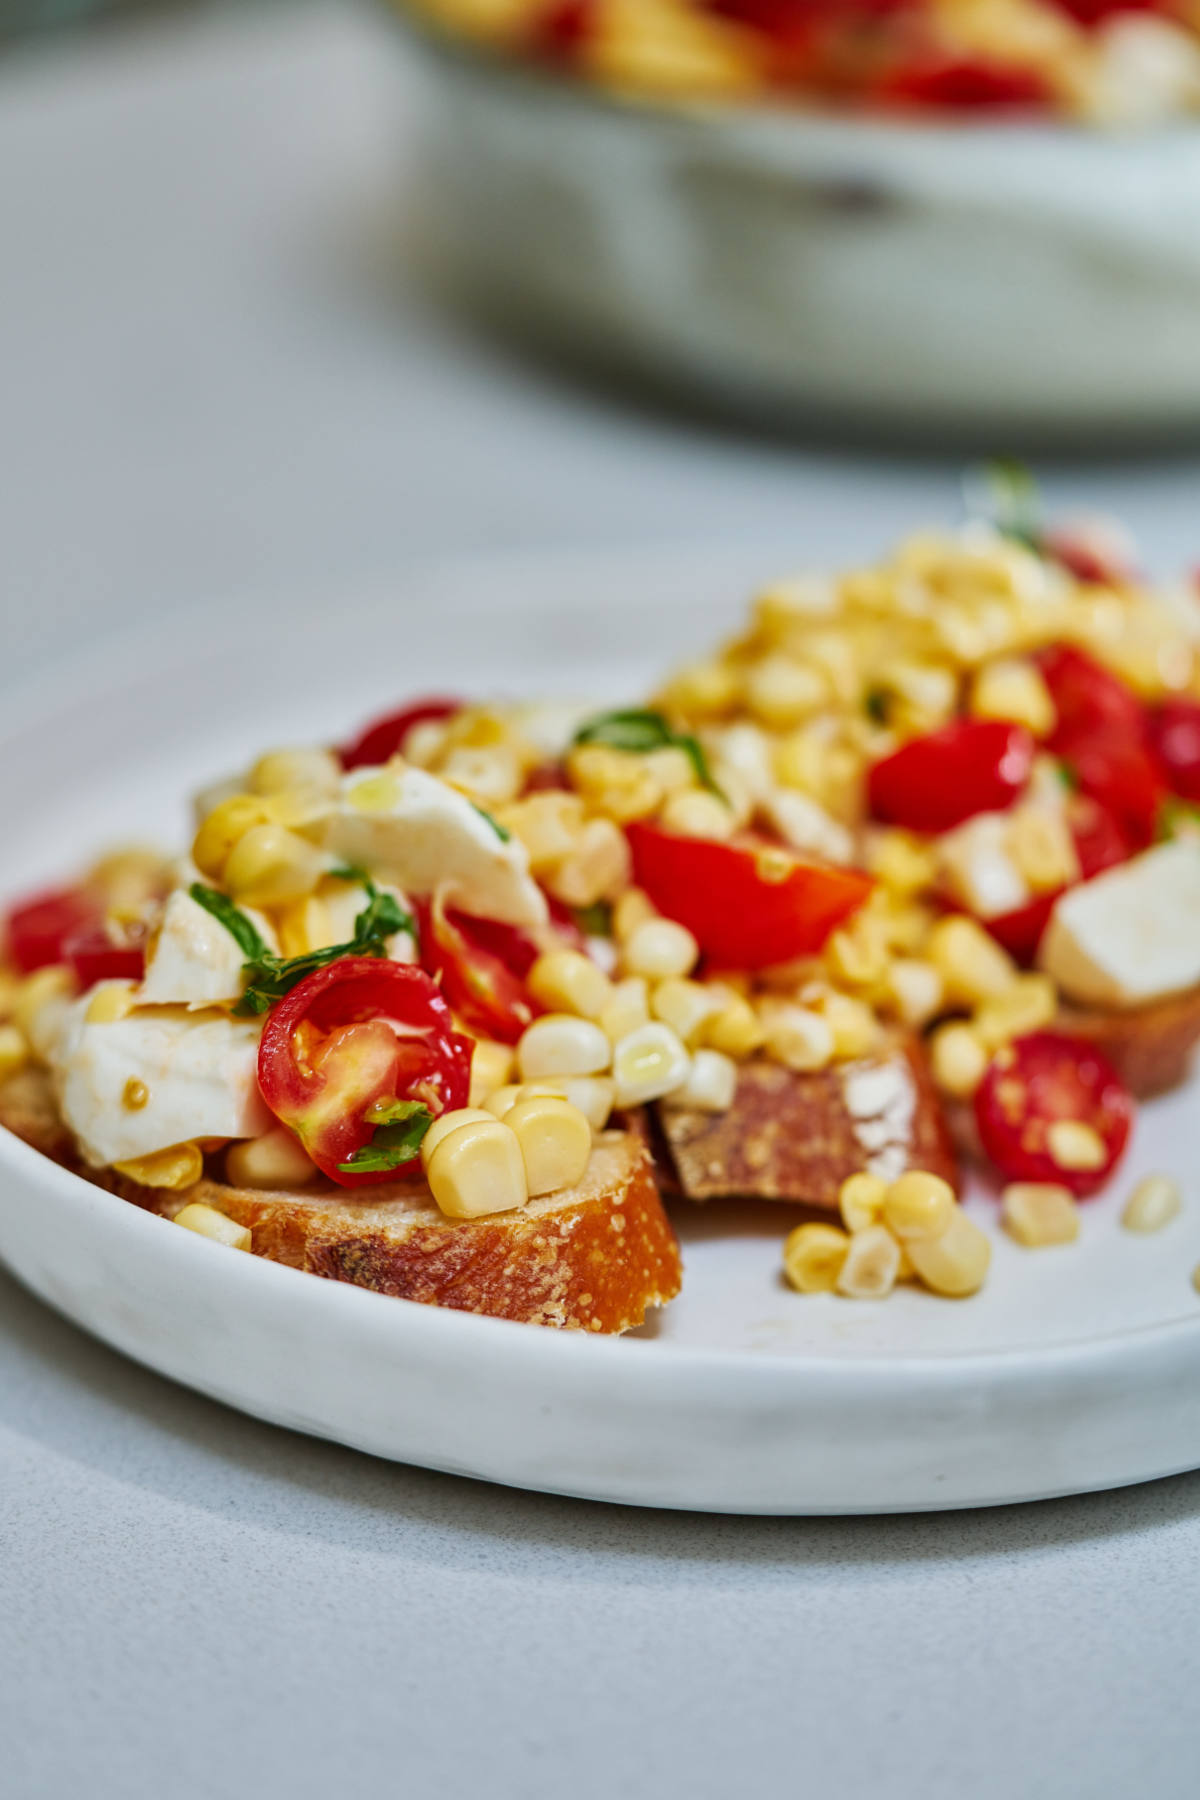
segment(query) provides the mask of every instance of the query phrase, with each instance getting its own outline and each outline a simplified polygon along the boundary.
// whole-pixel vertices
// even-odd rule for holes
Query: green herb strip
[[[221,924],[233,938],[247,959],[257,959],[268,954],[266,944],[252,922],[228,897],[217,890],[198,882],[191,885],[189,892],[191,898]]]
[[[508,843],[511,839],[511,831],[499,822],[488,812],[471,801],[472,808],[493,830],[502,843]]]
[[[1036,480],[1027,465],[1013,458],[995,458],[985,465],[984,473],[991,504],[992,522],[1001,533],[1040,554],[1044,554],[1044,532],[1040,499]]]
[[[388,1172],[414,1159],[433,1121],[432,1114],[420,1102],[396,1101],[387,1106],[375,1109],[380,1121],[373,1133],[371,1141],[355,1152],[347,1162],[338,1165],[340,1171],[350,1173]]]
[[[676,732],[662,714],[652,710],[622,710],[598,716],[586,722],[577,732],[574,739],[576,745],[598,744],[624,751],[644,754],[657,749],[670,747],[682,750],[688,758],[701,785],[722,798],[721,791],[714,780],[702,747],[694,735]]]

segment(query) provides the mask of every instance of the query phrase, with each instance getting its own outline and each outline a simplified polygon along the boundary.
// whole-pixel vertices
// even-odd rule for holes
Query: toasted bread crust
[[[1107,1056],[1131,1093],[1140,1098],[1149,1098],[1177,1087],[1187,1078],[1200,1035],[1200,987],[1125,1012],[1062,1008],[1059,1023],[1063,1031],[1089,1040]]]
[[[911,1168],[930,1170],[958,1186],[958,1167],[921,1042],[907,1036],[894,1041],[875,1055],[814,1073],[798,1073],[761,1059],[742,1065],[733,1109],[718,1115],[659,1106],[655,1128],[680,1191],[693,1200],[740,1197],[788,1201],[836,1211],[841,1183],[850,1175],[870,1167],[891,1180]]]
[[[649,1308],[666,1303],[680,1290],[681,1264],[678,1245],[659,1198],[649,1157],[635,1137],[611,1131],[599,1139],[579,1187],[532,1201],[520,1211],[466,1221],[454,1221],[439,1212],[423,1182],[388,1183],[370,1188],[361,1200],[326,1182],[285,1193],[237,1188],[207,1176],[182,1193],[148,1189],[109,1171],[83,1166],[55,1107],[49,1081],[38,1071],[27,1071],[0,1089],[0,1123],[37,1148],[97,1184],[168,1220],[190,1201],[211,1205],[251,1230],[253,1254],[320,1276],[426,1304],[549,1326],[613,1334],[641,1325]]]

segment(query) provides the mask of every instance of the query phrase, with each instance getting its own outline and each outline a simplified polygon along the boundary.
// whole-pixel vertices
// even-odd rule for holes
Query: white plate
[[[28,1286],[90,1331],[157,1370],[253,1414],[393,1458],[538,1489],[648,1505],[753,1512],[881,1512],[1017,1501],[1132,1482],[1200,1465],[1200,1301],[1189,1280],[1200,1254],[1193,1091],[1146,1108],[1119,1188],[1087,1207],[1081,1244],[1066,1250],[1025,1253],[994,1232],[994,1203],[981,1193],[969,1202],[997,1239],[993,1274],[983,1295],[959,1305],[908,1289],[880,1304],[802,1297],[784,1289],[777,1270],[787,1208],[676,1208],[686,1259],[685,1294],[636,1337],[612,1342],[439,1311],[326,1282],[220,1248],[119,1202],[0,1133],[0,1255]],[[59,673],[26,701],[0,741],[7,890],[63,875],[105,841],[136,833],[183,841],[186,792],[267,744],[339,735],[377,707],[422,688],[641,697],[679,651],[733,625],[762,560],[742,553],[493,559],[410,574],[392,595],[286,612],[273,630],[243,604],[118,648],[71,679]],[[1116,1222],[1122,1193],[1136,1173],[1159,1166],[1187,1176],[1185,1214],[1156,1238],[1131,1237]]]

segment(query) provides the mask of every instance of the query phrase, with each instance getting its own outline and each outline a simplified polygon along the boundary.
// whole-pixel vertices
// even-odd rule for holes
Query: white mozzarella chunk
[[[179,1009],[139,1009],[114,1022],[87,1021],[88,996],[77,1002],[56,1046],[54,1069],[62,1114],[88,1160],[100,1166],[126,1161],[194,1139],[258,1137],[275,1122],[258,1093],[257,1056],[261,1020],[236,1020],[223,1015],[191,1015]]]
[[[356,921],[369,904],[370,894],[360,883],[330,883],[323,900],[327,923],[326,945],[348,943],[353,939]],[[417,961],[417,947],[413,934],[401,930],[386,940],[387,954],[391,960],[410,963]],[[406,914],[412,916],[411,904],[401,890],[381,884],[380,891],[391,896]]]
[[[183,889],[174,890],[166,904],[159,934],[150,955],[138,999],[141,1004],[183,1004],[195,1009],[236,1000],[243,993],[245,954],[227,928]],[[241,908],[257,929],[270,951],[278,953],[278,944],[268,919],[250,908]]]
[[[1107,1008],[1133,1007],[1200,984],[1200,843],[1182,840],[1157,847],[1068,891],[1056,902],[1040,951],[1041,964],[1070,999]]]
[[[544,925],[549,915],[545,898],[529,873],[527,852],[515,837],[503,839],[490,821],[462,794],[423,770],[412,768],[355,770],[343,779],[341,798],[328,828],[327,847],[336,855],[422,898],[442,890],[448,902],[468,912],[522,927]]]
[[[1032,894],[1009,849],[1010,815],[1000,812],[979,814],[940,838],[936,847],[943,879],[952,896],[980,918],[992,918],[1026,905]]]

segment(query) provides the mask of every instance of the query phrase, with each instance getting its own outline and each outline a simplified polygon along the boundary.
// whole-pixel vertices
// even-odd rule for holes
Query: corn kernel
[[[449,784],[486,807],[508,803],[517,797],[523,784],[525,772],[522,759],[514,745],[492,745],[484,747],[458,745],[450,749],[442,760],[438,774]]]
[[[996,998],[1010,987],[1018,974],[1011,958],[987,931],[975,921],[962,915],[952,915],[938,921],[930,933],[926,949],[927,957],[941,972],[949,1001],[974,1005]]]
[[[699,946],[694,936],[686,927],[671,919],[653,919],[637,927],[621,946],[622,962],[627,973],[657,980],[688,975],[699,959]]]
[[[615,1103],[620,1107],[638,1106],[663,1097],[687,1080],[690,1066],[689,1054],[678,1037],[666,1024],[652,1021],[630,1033],[615,1044],[612,1051],[612,1071],[616,1086]]]
[[[517,1064],[523,1079],[527,1080],[568,1075],[589,1075],[603,1072],[608,1068],[613,1052],[608,1038],[597,1024],[573,1015],[552,1013],[535,1020],[524,1032],[517,1046]]]
[[[129,1111],[143,1111],[149,1101],[150,1096],[149,1089],[145,1082],[136,1077],[130,1076],[125,1082],[122,1092],[122,1106]]]
[[[766,656],[751,669],[746,679],[746,703],[752,715],[770,729],[785,730],[796,725],[824,707],[830,698],[829,684],[822,670],[811,663],[795,660],[781,653]]]
[[[498,1119],[503,1119],[522,1095],[523,1087],[521,1083],[507,1083],[497,1088],[479,1103],[482,1108]],[[561,1092],[559,1085],[547,1083],[547,1088],[557,1093]]]
[[[573,950],[556,950],[539,957],[530,970],[527,979],[530,991],[541,1004],[554,1011],[572,1013],[588,1019],[599,1019],[612,994],[612,982],[589,957]]]
[[[1121,1223],[1128,1230],[1141,1234],[1153,1233],[1163,1228],[1180,1213],[1182,1205],[1182,1199],[1178,1183],[1165,1175],[1151,1175],[1142,1179],[1132,1191],[1121,1215]]]
[[[991,1245],[987,1236],[961,1207],[955,1207],[948,1229],[937,1239],[912,1239],[905,1246],[908,1257],[919,1279],[934,1292],[946,1297],[961,1298],[971,1295],[983,1285],[991,1261]]]
[[[642,925],[659,917],[657,910],[642,889],[630,886],[615,900],[612,911],[612,928],[613,936],[619,944],[623,943]]]
[[[701,1049],[694,1052],[686,1079],[664,1097],[664,1104],[673,1107],[716,1113],[726,1112],[733,1106],[736,1095],[738,1076],[736,1063],[730,1058],[710,1049]]]
[[[694,789],[697,777],[692,759],[686,751],[677,745],[667,745],[641,754],[641,762],[658,783],[666,797],[685,791]]]
[[[583,800],[577,795],[559,791],[545,791],[497,810],[496,819],[523,844],[528,854],[531,871],[538,877],[553,868],[573,851],[583,830],[585,817]]]
[[[192,859],[202,874],[213,880],[221,880],[231,852],[249,830],[271,823],[271,813],[261,796],[235,795],[220,803],[199,827],[192,845]]]
[[[252,1247],[252,1234],[249,1228],[239,1224],[220,1211],[203,1203],[191,1202],[174,1215],[173,1223],[193,1232],[237,1250],[250,1251]]]
[[[251,771],[248,784],[253,795],[268,796],[286,792],[305,791],[331,798],[339,792],[342,772],[340,761],[332,752],[321,748],[282,749],[268,753],[258,760]]]
[[[883,677],[883,686],[894,699],[889,711],[889,720],[904,734],[928,732],[942,725],[956,711],[958,703],[958,678],[954,671],[943,664],[915,662],[900,662],[888,668]]]
[[[706,1023],[723,1009],[723,999],[711,986],[684,978],[670,978],[656,983],[651,996],[651,1009],[654,1017],[669,1025],[690,1049],[700,1040]]]
[[[582,1112],[563,1098],[542,1097],[519,1100],[506,1114],[504,1122],[517,1138],[524,1164],[528,1193],[533,1197],[576,1186],[582,1178],[590,1157],[592,1141],[591,1126]]]
[[[24,1034],[18,1027],[12,1024],[0,1025],[0,1082],[7,1081],[25,1067],[29,1059],[29,1046]]]
[[[1068,1189],[1054,1184],[1016,1183],[1006,1187],[1001,1194],[1001,1217],[1005,1228],[1016,1241],[1028,1248],[1049,1247],[1073,1242],[1079,1234],[1079,1214],[1074,1198]]]
[[[628,884],[632,874],[632,860],[627,837],[612,820],[607,818],[591,818],[584,824],[569,854],[559,862],[547,879],[547,885],[554,897],[567,905],[583,908],[602,900],[615,899]]]
[[[937,858],[934,849],[913,834],[897,829],[886,829],[873,836],[867,847],[866,866],[885,888],[901,896],[910,896],[931,887],[937,878]]]
[[[993,1053],[1014,1039],[1052,1024],[1058,1009],[1058,999],[1053,980],[1036,972],[1018,975],[1006,994],[981,1006],[973,1019],[973,1029],[987,1050]]]
[[[37,1050],[39,1046],[38,1015],[53,1003],[64,1001],[74,990],[74,978],[68,966],[61,964],[46,966],[23,978],[18,985],[12,1005],[12,1021]]]
[[[567,760],[568,776],[574,788],[583,795],[590,806],[620,824],[647,817],[658,810],[665,796],[665,790],[648,766],[648,760],[644,755],[597,744],[586,744],[573,749]]]
[[[129,979],[110,979],[97,984],[93,989],[85,1011],[85,1021],[89,1024],[103,1024],[119,1022],[133,1012],[137,1002],[137,984]]]
[[[225,1161],[226,1180],[233,1186],[278,1191],[287,1191],[307,1184],[316,1178],[318,1170],[294,1134],[282,1124],[257,1138],[238,1141],[230,1146]]]
[[[860,1000],[833,991],[820,1002],[821,1014],[832,1035],[834,1057],[838,1060],[849,1060],[866,1055],[878,1045],[880,1034],[879,1022],[869,1006]]]
[[[528,1197],[524,1163],[516,1134],[488,1113],[483,1119],[471,1119],[440,1137],[426,1161],[426,1176],[436,1204],[451,1218],[474,1218],[523,1207]]]
[[[971,690],[969,710],[977,718],[1011,721],[1025,726],[1038,738],[1049,737],[1057,722],[1057,711],[1046,682],[1035,664],[1021,659],[1000,658],[988,663],[977,672]]]
[[[1021,875],[1034,893],[1050,892],[1073,883],[1079,878],[1080,866],[1074,840],[1065,814],[1039,805],[1020,808],[1011,818],[1008,833],[1008,849]]]
[[[899,1245],[890,1232],[880,1225],[873,1225],[853,1234],[836,1282],[836,1291],[845,1298],[880,1299],[890,1294],[895,1285],[900,1264]]]
[[[809,1072],[824,1069],[833,1059],[835,1051],[834,1032],[828,1020],[815,1011],[789,1002],[764,1002],[759,1012],[765,1032],[765,1048],[773,1059],[796,1072]]]
[[[609,1040],[614,1042],[647,1023],[650,1017],[648,984],[644,977],[637,976],[626,978],[612,985],[609,997],[598,1021]]]
[[[515,1064],[515,1053],[509,1045],[487,1040],[479,1040],[474,1043],[472,1054],[469,1105],[473,1107],[483,1106],[486,1098],[510,1080]]]
[[[855,916],[848,924],[833,932],[825,945],[824,958],[833,979],[851,986],[864,987],[876,985],[887,972],[889,957],[881,919],[864,911]]]
[[[186,1142],[137,1158],[118,1162],[113,1165],[117,1172],[144,1186],[158,1189],[177,1190],[193,1185],[203,1175],[203,1156],[199,1145],[194,1142]]]
[[[594,1133],[600,1133],[607,1124],[615,1101],[616,1083],[608,1076],[563,1076],[555,1079],[503,1086],[490,1095],[485,1102],[486,1110],[504,1120],[512,1107],[522,1101],[546,1097],[566,1100],[583,1114]]]
[[[888,1184],[881,1178],[866,1172],[859,1172],[848,1177],[841,1183],[838,1199],[840,1214],[847,1229],[852,1233],[861,1231],[879,1223],[888,1192]]]
[[[713,841],[727,841],[735,829],[734,815],[724,800],[710,791],[692,787],[669,795],[660,813],[660,822],[666,829],[686,836]]]
[[[485,1122],[497,1116],[489,1109],[473,1107],[450,1110],[436,1118],[428,1128],[420,1144],[420,1159],[427,1170],[431,1156],[441,1142],[453,1132],[469,1124]]]
[[[914,958],[897,958],[888,967],[883,984],[883,1001],[901,1022],[913,1029],[921,1029],[943,1008],[944,988],[940,972],[930,963]]]
[[[954,1022],[938,1027],[930,1042],[931,1067],[935,1082],[942,1091],[956,1098],[965,1099],[973,1095],[986,1074],[990,1059],[988,1051],[974,1030],[966,1024]]]
[[[948,1182],[930,1173],[913,1169],[890,1185],[883,1207],[883,1223],[903,1243],[908,1244],[917,1239],[927,1241],[941,1237],[950,1226],[957,1204],[955,1193]]]
[[[332,928],[329,910],[325,902],[313,893],[280,907],[276,920],[280,950],[285,959],[304,955],[337,941],[331,934]]]
[[[741,1060],[751,1056],[764,1045],[766,1037],[765,1027],[748,1001],[740,995],[730,995],[720,1011],[706,1021],[702,1034],[703,1042],[708,1046],[724,1054]]]
[[[733,708],[740,697],[740,682],[735,670],[728,664],[714,660],[686,665],[674,674],[657,699],[667,713],[678,713],[695,720],[716,719]]]
[[[226,860],[223,880],[237,900],[250,904],[272,906],[299,899],[311,893],[324,871],[324,857],[321,851],[294,832],[281,825],[271,823],[253,826],[239,839]]]
[[[810,1294],[835,1291],[850,1245],[849,1236],[835,1226],[818,1223],[807,1223],[796,1227],[786,1238],[783,1249],[784,1271],[789,1284],[800,1292]]]
[[[1052,1159],[1058,1167],[1070,1172],[1094,1172],[1104,1167],[1108,1159],[1108,1152],[1104,1141],[1095,1128],[1081,1120],[1054,1120],[1047,1128],[1047,1148]]]

